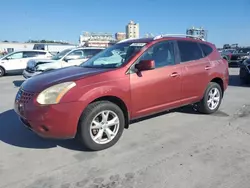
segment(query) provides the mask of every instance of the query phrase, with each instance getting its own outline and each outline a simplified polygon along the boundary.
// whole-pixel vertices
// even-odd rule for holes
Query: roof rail
[[[137,38],[128,38],[130,39],[125,39],[118,42],[116,43],[120,43],[125,42],[132,40],[135,40]]]
[[[188,37],[198,39],[204,41],[205,41],[202,37],[202,35],[194,35],[180,34],[164,34],[162,35],[158,35],[154,37],[154,40],[166,37],[176,36],[183,37]]]

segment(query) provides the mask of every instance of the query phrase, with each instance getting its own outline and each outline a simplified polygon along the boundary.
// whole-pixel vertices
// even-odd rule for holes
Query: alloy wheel
[[[120,124],[118,115],[114,112],[110,110],[104,110],[106,111],[102,111],[96,115],[93,119],[91,123],[90,130],[90,134],[93,141],[98,144],[106,144],[113,140],[116,136],[119,130],[119,128]]]
[[[221,97],[220,94],[220,90],[219,92],[218,88],[213,88],[209,91],[207,103],[209,109],[212,110],[216,109],[218,106],[220,102]]]

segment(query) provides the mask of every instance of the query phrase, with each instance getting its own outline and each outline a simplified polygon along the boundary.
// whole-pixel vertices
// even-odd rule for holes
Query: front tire
[[[117,105],[111,102],[107,101],[98,101],[90,104],[84,111],[80,119],[79,124],[77,136],[78,138],[87,149],[95,151],[106,149],[112,146],[117,143],[121,136],[123,132],[125,124],[125,120],[123,112]]]
[[[218,84],[214,82],[210,82],[208,85],[204,95],[203,98],[198,105],[198,111],[205,114],[210,114],[214,113],[219,109],[222,99],[222,89],[219,84]]]
[[[4,76],[5,75],[5,71],[1,66],[0,68],[0,77]]]

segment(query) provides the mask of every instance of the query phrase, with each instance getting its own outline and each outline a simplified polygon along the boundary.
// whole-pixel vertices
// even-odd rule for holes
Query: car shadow
[[[250,85],[246,84],[243,84],[240,79],[239,75],[230,75],[229,78],[229,86],[244,87],[249,87]]]
[[[201,113],[195,109],[194,105],[188,105],[186,106],[185,106],[178,108],[166,111],[165,111],[148,116],[133,120],[129,123],[133,124],[136,123],[143,121],[149,120],[150,119],[155,118],[166,115],[172,113],[180,113],[194,115],[198,115],[202,116],[207,115],[202,113]],[[209,115],[211,116],[222,117],[226,117],[230,116],[226,113],[220,110],[218,110],[218,111],[212,114]]]
[[[12,73],[6,73],[5,77],[6,76],[10,77],[13,76],[18,76],[22,75],[22,71],[18,72]]]
[[[13,81],[14,86],[16,87],[20,87],[25,80],[17,80]]]
[[[21,122],[19,121],[18,117],[14,111],[15,110],[9,110],[0,114],[0,141],[4,142],[4,143],[18,147],[27,148],[40,149],[44,149],[53,148],[59,146],[68,149],[78,151],[90,151],[85,148],[77,141],[75,139],[67,140],[56,140],[44,139],[38,136],[34,133],[23,126]]]

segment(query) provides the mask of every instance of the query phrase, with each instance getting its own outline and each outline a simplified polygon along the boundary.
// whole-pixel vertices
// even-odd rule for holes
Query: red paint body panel
[[[173,65],[175,66],[164,67],[148,71],[141,72],[141,75],[137,75],[136,73],[130,75],[131,96],[132,112],[132,118],[140,117],[157,112],[159,112],[165,109],[172,108],[176,107],[180,105],[181,93],[181,84],[180,73],[181,72],[180,65]],[[175,73],[177,73],[176,77],[170,76]]]
[[[108,96],[115,97],[123,101],[127,108],[130,120],[156,113],[165,110],[196,102],[202,99],[203,95],[208,84],[213,79],[218,78],[223,80],[224,90],[227,89],[229,77],[228,70],[228,65],[226,61],[222,60],[214,45],[207,43],[213,48],[214,52],[207,57],[196,61],[173,65],[146,71],[128,74],[127,72],[130,67],[143,53],[148,48],[158,42],[162,41],[180,39],[172,37],[173,38],[164,38],[155,40],[149,39],[144,39],[134,40],[134,42],[145,42],[148,44],[140,51],[126,64],[122,67],[115,69],[92,69],[76,67],[67,68],[40,75],[24,82],[22,87],[27,93],[31,92],[30,99],[27,103],[20,104],[20,102],[15,103],[15,111],[31,128],[35,132],[41,136],[53,138],[71,138],[75,136],[80,116],[84,110],[90,103],[99,98]],[[66,81],[74,81],[77,85],[64,95],[59,104],[45,106],[39,105],[36,101],[36,97],[42,90],[51,86]],[[194,39],[184,38],[180,40],[190,40],[194,41]],[[47,131],[41,126],[46,126]]]

